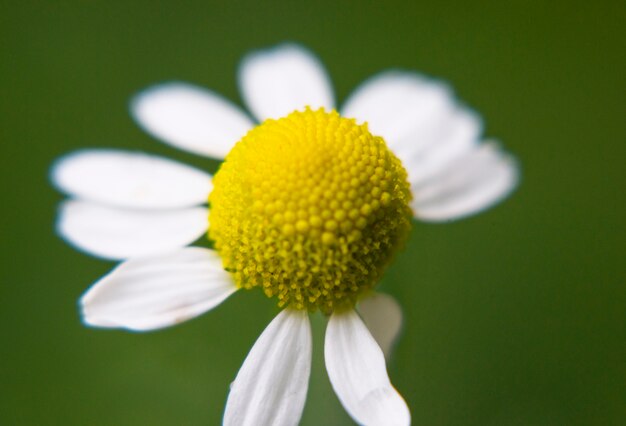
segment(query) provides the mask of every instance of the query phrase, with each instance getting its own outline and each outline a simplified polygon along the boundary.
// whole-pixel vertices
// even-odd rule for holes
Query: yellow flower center
[[[213,180],[214,188],[209,198],[211,208],[209,234],[223,260],[224,267],[232,273],[238,286],[247,289],[260,286],[268,297],[277,297],[279,306],[329,313],[354,306],[359,296],[373,287],[407,237],[411,224],[410,195],[407,175],[400,162],[387,147],[383,139],[372,135],[365,125],[357,125],[354,119],[341,118],[337,112],[313,111],[307,108],[304,112],[294,112],[278,120],[268,120],[252,130],[231,150]]]

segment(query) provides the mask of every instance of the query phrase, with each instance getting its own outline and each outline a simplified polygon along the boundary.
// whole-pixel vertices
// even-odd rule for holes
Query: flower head
[[[302,112],[296,111],[278,120],[269,119],[251,131],[232,149],[213,181],[214,188],[210,195],[211,213],[209,235],[223,259],[226,269],[232,271],[236,283],[243,288],[261,287],[268,297],[276,296],[280,307],[288,306],[296,309],[321,310],[329,314],[338,308],[353,308],[357,299],[375,285],[394,254],[406,237],[410,228],[410,190],[403,167],[381,138],[373,136],[364,125],[357,125],[355,121],[340,117],[338,113],[307,109]]]
[[[411,416],[404,400],[389,382],[384,359],[399,331],[402,316],[395,300],[372,290],[408,235],[412,218],[442,222],[476,213],[503,198],[514,188],[518,174],[514,162],[493,143],[480,142],[481,125],[477,115],[455,101],[448,86],[409,72],[387,72],[366,81],[337,113],[328,77],[319,61],[308,51],[296,45],[284,45],[252,54],[244,59],[239,79],[246,104],[260,123],[257,127],[240,109],[212,92],[181,83],[162,84],[139,94],[131,104],[137,122],[157,138],[192,152],[225,159],[215,177],[173,161],[149,155],[108,150],[79,151],[60,160],[52,170],[55,186],[76,199],[63,203],[58,222],[59,233],[73,245],[96,256],[124,261],[90,288],[81,299],[83,320],[91,326],[147,331],[176,324],[212,309],[240,289],[260,289],[282,309],[252,347],[230,390],[224,416],[224,425],[297,425],[305,403],[311,360],[311,335],[308,313],[319,310],[329,317],[324,350],[329,380],[346,410],[359,424],[409,425]],[[215,248],[186,247],[207,232]]]

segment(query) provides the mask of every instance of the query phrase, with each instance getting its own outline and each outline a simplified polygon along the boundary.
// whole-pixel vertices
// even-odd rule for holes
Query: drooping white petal
[[[271,322],[258,339],[249,353],[231,386],[223,421],[224,426],[294,426],[298,424],[303,410],[306,397],[310,372],[312,339],[309,319],[307,312],[285,309]]]
[[[517,164],[510,156],[500,150],[495,143],[485,143],[450,162],[437,173],[424,180],[411,181],[411,185],[414,199],[412,205],[417,218],[428,221],[442,221],[456,219],[474,214],[487,208],[504,198],[516,187],[519,176]]]
[[[482,123],[476,113],[465,108],[457,108],[456,110],[425,127],[420,135],[419,140],[422,146],[418,148],[415,144],[403,143],[394,151],[401,160],[409,175],[409,180],[416,182],[425,180],[441,171],[451,162],[473,150],[480,148],[479,140],[482,129]]]
[[[372,335],[383,351],[386,358],[389,359],[392,347],[402,327],[402,309],[396,300],[392,296],[381,293],[373,293],[373,294],[361,300],[358,306],[358,310],[364,322]]]
[[[215,251],[197,247],[187,247],[165,255],[127,260],[97,282],[82,296],[80,303],[84,322],[90,326],[112,328],[123,328],[136,331],[146,331],[171,326],[195,317],[217,306],[237,289],[230,276],[222,267],[221,260]]]
[[[242,138],[253,125],[252,121],[234,104],[217,94],[205,89],[181,82],[170,82],[149,88],[135,96],[131,103],[131,111],[138,124],[155,137],[178,148],[198,154],[216,158],[224,158],[237,141]]]
[[[439,221],[456,219],[476,213],[489,207],[502,199],[516,186],[518,170],[509,156],[486,144],[481,142],[482,122],[476,113],[458,103],[449,88],[441,83],[413,73],[395,71],[382,73],[365,82],[350,98],[342,111],[344,115],[369,122],[370,130],[386,139],[390,147],[401,160],[407,170],[413,191],[416,217],[424,220]]]
[[[280,118],[295,110],[302,110],[306,105],[314,109],[323,107],[329,110],[334,107],[334,101],[333,92],[330,80],[321,62],[308,50],[298,45],[292,44],[283,44],[271,49],[257,51],[246,56],[241,63],[239,75],[239,83],[243,98],[250,111],[261,121],[270,118]]]
[[[79,201],[66,201],[60,206],[57,228],[60,235],[74,246],[92,255],[108,259],[119,260],[133,257],[153,255],[183,247],[198,239],[208,229],[208,209],[201,207],[171,210],[127,210],[105,207],[94,203]]]
[[[165,158],[139,153],[110,150],[85,150],[72,153],[63,157],[53,166],[51,176],[53,183],[62,191],[74,197],[110,205],[131,208],[148,208],[152,209],[188,207],[205,203],[212,187],[210,175],[199,170]]]
[[[397,426],[410,424],[410,413],[404,400],[391,384],[387,374],[383,352],[355,311],[351,310],[343,313],[334,313],[330,318],[326,332],[324,353],[327,371],[332,385],[344,408],[357,423],[365,425],[389,425]]]
[[[454,102],[451,91],[448,86],[415,73],[396,71],[387,71],[368,79],[353,92],[345,103],[341,111],[343,116],[356,119],[360,122],[367,122],[372,133],[383,137],[394,152],[404,144],[408,143],[419,148],[427,142],[420,138],[426,128],[452,112],[454,106]]]

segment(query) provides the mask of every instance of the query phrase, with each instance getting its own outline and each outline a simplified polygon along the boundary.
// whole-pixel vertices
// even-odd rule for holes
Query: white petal
[[[412,73],[400,72],[386,72],[367,81],[351,96],[343,110],[344,115],[369,122],[371,131],[384,137],[395,154],[400,158],[408,173],[413,190],[416,217],[424,220],[439,221],[456,219],[476,213],[489,207],[504,198],[514,187],[517,181],[517,170],[511,158],[493,147],[481,142],[482,122],[477,114],[457,102],[449,88],[441,83]]]
[[[298,45],[292,44],[283,44],[270,49],[253,52],[244,58],[240,67],[239,82],[244,101],[252,113],[261,121],[270,118],[280,118],[295,110],[302,110],[306,105],[314,109],[323,107],[330,111],[334,106],[333,92],[330,80],[321,62],[308,50]]]
[[[386,358],[389,359],[392,347],[400,332],[402,325],[402,311],[400,306],[393,296],[381,293],[375,293],[361,300],[358,306],[358,310],[364,322],[372,335],[383,351]]]
[[[354,310],[342,313],[335,313],[330,317],[325,338],[325,356],[326,366],[331,383],[344,408],[357,423],[365,425],[410,425],[410,413],[404,400],[391,384],[387,375],[384,356],[380,348]]]
[[[396,154],[402,161],[409,174],[409,180],[414,182],[423,181],[436,174],[445,168],[454,160],[480,147],[479,140],[482,129],[480,118],[473,112],[464,108],[457,109],[424,129],[419,138],[422,146],[418,148],[416,144],[403,144],[396,149]]]
[[[476,213],[489,207],[506,197],[517,185],[519,174],[517,164],[510,156],[503,152],[493,143],[485,143],[449,163],[436,174],[423,181],[412,181],[413,207],[417,218],[428,221],[442,221],[461,218]]]
[[[387,71],[367,80],[354,91],[347,100],[342,109],[342,115],[348,117],[367,122],[372,133],[383,137],[394,152],[405,143],[420,146],[424,144],[420,139],[423,130],[434,122],[451,112],[454,103],[450,89],[445,85],[414,73],[395,71]]]
[[[183,209],[156,211],[126,210],[104,207],[93,203],[78,201],[66,201],[61,205],[57,225],[58,233],[70,243],[76,247],[98,257],[117,260],[133,257],[153,255],[183,247],[195,241],[205,233],[208,227],[208,209],[201,207]]]
[[[344,114],[368,122],[372,132],[384,137],[392,150],[402,161],[412,179],[418,179],[440,169],[442,164],[471,149],[476,145],[482,129],[482,124],[478,115],[464,107],[457,105],[449,88],[443,84],[412,73],[386,72],[367,81],[351,96],[344,109]]]
[[[174,325],[195,317],[217,306],[237,289],[228,273],[223,270],[221,260],[215,251],[203,248],[188,247],[166,255],[144,258],[137,258],[126,261],[96,283],[84,294],[80,301],[84,323],[92,326],[112,328],[123,328],[136,331],[146,331]]]
[[[52,169],[51,178],[55,185],[62,191],[75,197],[110,205],[133,208],[173,208],[186,207],[205,203],[212,188],[210,175],[201,171],[177,162],[160,157],[145,154],[111,150],[84,150],[67,155],[56,162]]]
[[[237,141],[242,138],[253,125],[252,121],[235,105],[211,91],[188,84],[177,82],[171,82],[148,88],[134,97],[131,103],[131,111],[136,121],[150,134],[178,148],[202,155],[218,158],[224,158]]]
[[[258,339],[246,358],[231,388],[225,410],[223,426],[292,426],[298,424],[304,407],[310,374],[312,337],[308,314],[303,311],[285,309],[271,322]]]

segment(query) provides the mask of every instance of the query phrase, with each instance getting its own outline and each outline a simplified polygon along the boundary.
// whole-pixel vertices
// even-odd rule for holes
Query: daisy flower
[[[75,247],[96,256],[123,262],[91,287],[79,300],[84,322],[90,326],[145,331],[171,326],[211,310],[238,290],[258,288],[281,308],[251,349],[231,387],[224,414],[224,425],[293,425],[299,422],[305,402],[311,363],[312,340],[308,313],[320,311],[328,317],[324,353],[329,379],[344,408],[357,423],[368,425],[409,425],[409,408],[388,377],[385,358],[401,326],[401,310],[392,298],[373,289],[408,236],[412,220],[447,221],[477,213],[504,198],[515,187],[518,173],[514,161],[494,143],[481,140],[481,121],[477,114],[456,101],[449,86],[412,72],[388,71],[373,77],[357,88],[337,113],[329,77],[316,56],[300,46],[288,44],[250,54],[242,61],[239,78],[243,99],[255,121],[229,101],[209,90],[178,82],[161,84],[143,91],[132,100],[131,112],[141,127],[160,140],[195,154],[226,159],[215,176],[165,158],[140,153],[109,150],[83,150],[64,157],[53,166],[52,181],[72,198],[61,205],[57,226],[60,235]],[[189,246],[207,232],[214,249]]]

